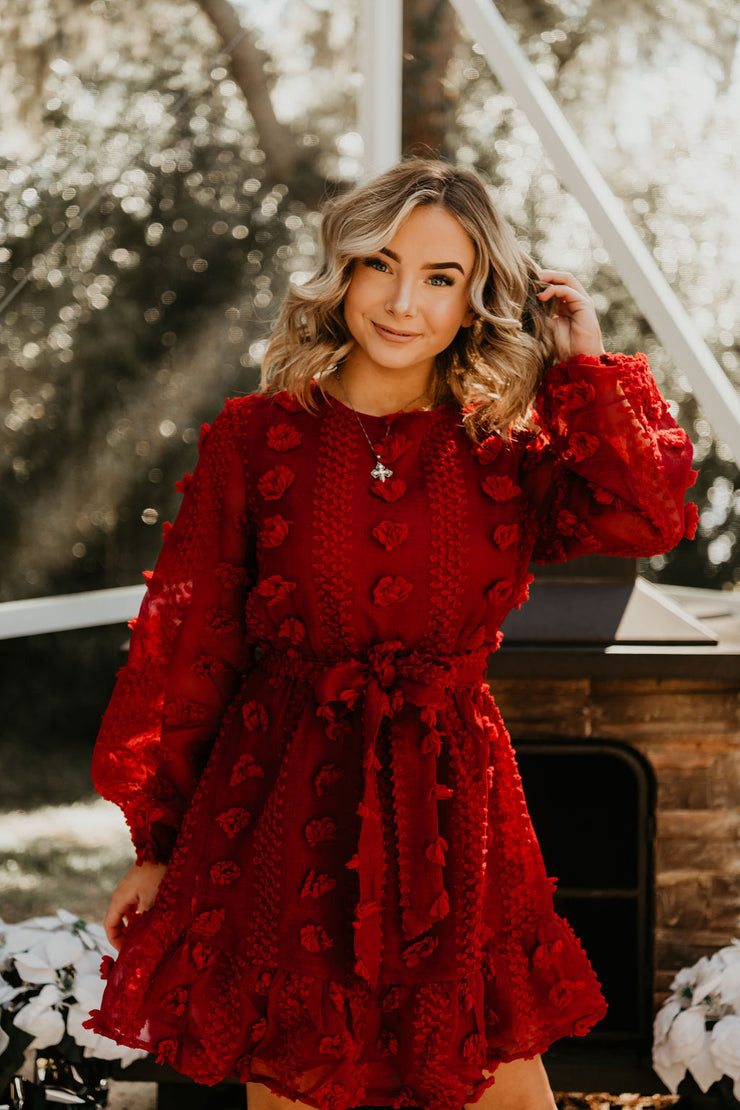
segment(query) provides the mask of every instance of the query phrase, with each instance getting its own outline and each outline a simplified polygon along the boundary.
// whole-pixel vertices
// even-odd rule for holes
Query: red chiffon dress
[[[540,1054],[559,1037],[585,1034],[607,1011],[598,980],[577,937],[552,906],[555,881],[546,874],[509,739],[485,679],[487,656],[499,646],[504,615],[527,598],[528,564],[596,552],[630,556],[665,552],[692,530],[691,445],[670,415],[642,355],[576,356],[549,369],[536,403],[540,430],[505,443],[495,434],[476,447],[464,433],[456,404],[361,419],[392,477],[373,479],[375,461],[352,409],[314,388],[318,411],[310,414],[285,392],[233,398],[201,438],[199,465],[183,482],[183,505],[166,535],[93,756],[96,789],[124,810],[139,860],[169,862],[154,905],[127,928],[117,960],[104,959],[105,992],[88,1025],[120,1043],[145,1048],[203,1084],[234,1076],[326,1110],[372,1105],[458,1110],[494,1083],[496,1063]]]

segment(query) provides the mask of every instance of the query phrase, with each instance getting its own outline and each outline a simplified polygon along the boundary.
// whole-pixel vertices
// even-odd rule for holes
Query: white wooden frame
[[[361,0],[359,39],[360,66],[363,79],[358,104],[358,122],[364,145],[364,167],[367,174],[373,176],[389,168],[400,160],[402,148],[402,96],[403,0]]]

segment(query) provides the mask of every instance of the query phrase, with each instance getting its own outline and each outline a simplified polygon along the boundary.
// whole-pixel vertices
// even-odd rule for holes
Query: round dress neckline
[[[430,409],[420,408],[402,409],[383,415],[369,414],[351,407],[331,394],[323,394],[317,382],[313,381],[312,386],[326,402],[331,402],[348,412],[353,413],[364,419],[390,422],[401,416],[412,415],[433,415],[450,406],[452,402],[448,400]]]

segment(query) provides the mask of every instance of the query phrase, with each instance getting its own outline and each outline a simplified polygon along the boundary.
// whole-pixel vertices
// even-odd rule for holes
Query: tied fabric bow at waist
[[[357,852],[346,866],[358,870],[360,894],[354,922],[355,972],[376,988],[378,981],[382,943],[381,915],[384,891],[384,847],[377,778],[381,765],[376,748],[383,719],[390,719],[390,777],[396,826],[400,916],[404,937],[410,941],[427,931],[450,911],[443,873],[447,844],[439,831],[438,802],[452,797],[453,791],[437,781],[437,758],[441,750],[441,736],[437,728],[437,711],[444,706],[453,687],[476,685],[483,680],[488,653],[486,649],[434,658],[420,653],[401,653],[402,643],[391,640],[368,649],[367,659],[352,657],[333,661],[306,658],[295,653],[290,660],[268,649],[260,662],[279,666],[283,673],[311,684],[317,701],[316,715],[325,720],[328,732],[339,718],[360,713],[362,724],[363,795],[357,811],[361,821]],[[416,706],[425,729],[419,741],[409,730],[409,720],[398,721],[403,706]]]

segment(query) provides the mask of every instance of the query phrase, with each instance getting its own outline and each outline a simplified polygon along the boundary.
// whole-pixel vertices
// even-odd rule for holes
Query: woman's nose
[[[415,314],[416,306],[415,288],[412,280],[406,280],[399,277],[394,280],[386,305],[386,309],[397,314],[411,315]]]

